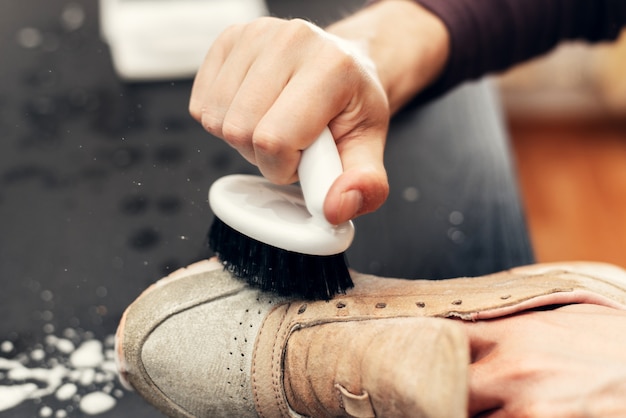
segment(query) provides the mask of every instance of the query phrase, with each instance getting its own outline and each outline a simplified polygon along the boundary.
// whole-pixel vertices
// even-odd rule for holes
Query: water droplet
[[[161,239],[160,233],[151,228],[142,228],[133,234],[130,239],[130,245],[134,248],[140,250],[146,250],[151,249],[157,246]]]
[[[122,212],[128,215],[138,215],[143,213],[147,210],[148,206],[148,198],[141,195],[131,196],[124,198],[121,204],[121,208]]]
[[[184,152],[181,146],[175,145],[165,145],[158,148],[156,152],[155,157],[156,161],[160,164],[169,165],[180,163],[182,161]]]
[[[106,297],[108,293],[108,292],[107,288],[103,286],[99,286],[96,290],[96,295],[99,297]]]
[[[457,225],[455,226],[461,225],[464,221],[464,216],[462,212],[458,211],[454,211],[449,214],[449,215],[448,219],[451,225]]]
[[[42,42],[43,38],[41,33],[38,29],[30,27],[24,27],[17,32],[17,41],[19,45],[25,48],[34,48],[40,46]]]
[[[448,236],[450,240],[456,244],[462,244],[465,240],[465,234],[460,230],[456,228],[450,228],[448,231]]]
[[[111,158],[113,164],[117,167],[122,168],[126,168],[140,161],[142,156],[140,152],[133,148],[119,148],[112,153]]]
[[[48,302],[52,300],[54,296],[52,292],[49,290],[45,290],[41,292],[40,296],[42,300]]]
[[[80,4],[76,3],[68,3],[64,8],[61,15],[61,23],[65,30],[69,31],[73,31],[78,29],[83,26],[85,19],[85,12],[83,8]]]
[[[37,292],[40,290],[41,286],[41,284],[37,281],[30,279],[29,278],[27,286],[33,292]]]
[[[410,186],[412,187],[408,187],[403,190],[402,195],[403,199],[408,202],[415,202],[419,200],[420,194],[419,190],[417,188]]]
[[[180,211],[182,204],[181,199],[175,196],[164,196],[159,198],[157,202],[157,206],[160,211],[165,214],[171,215],[176,213]]]

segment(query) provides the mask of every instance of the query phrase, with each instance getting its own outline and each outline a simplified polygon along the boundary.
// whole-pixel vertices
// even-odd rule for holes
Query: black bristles
[[[249,237],[237,231],[215,217],[209,232],[209,245],[223,263],[228,271],[255,287],[268,291],[274,292],[283,296],[297,297],[309,300],[328,300],[338,293],[343,293],[353,285],[348,269],[344,253],[330,256],[321,256],[302,254],[277,248]]]

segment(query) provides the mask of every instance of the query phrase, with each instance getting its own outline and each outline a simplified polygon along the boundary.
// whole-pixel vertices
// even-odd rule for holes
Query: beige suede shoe
[[[621,269],[603,264],[590,263],[529,266],[488,276],[439,281],[388,279],[354,274],[355,289],[328,302],[310,302],[280,299],[253,289],[224,272],[217,261],[205,261],[173,273],[144,292],[126,311],[118,329],[117,349],[120,372],[124,380],[149,402],[168,415],[178,417],[298,417],[302,416],[393,417],[462,417],[466,415],[467,391],[468,342],[457,321],[443,318],[477,320],[511,314],[527,309],[555,304],[592,303],[626,309],[626,273]]]

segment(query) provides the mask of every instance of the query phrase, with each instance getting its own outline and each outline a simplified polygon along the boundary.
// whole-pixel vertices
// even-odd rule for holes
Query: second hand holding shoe
[[[467,386],[469,358],[469,343],[458,319],[471,321],[501,317],[530,309],[558,304],[592,303],[624,309],[626,302],[626,271],[598,263],[535,265],[486,276],[438,281],[390,279],[354,274],[355,288],[328,302],[314,302],[283,298],[254,289],[224,271],[219,261],[207,260],[178,271],[149,288],[127,309],[118,329],[117,342],[118,365],[123,380],[159,410],[172,417],[324,417],[337,416],[360,417],[463,417],[467,415]]]

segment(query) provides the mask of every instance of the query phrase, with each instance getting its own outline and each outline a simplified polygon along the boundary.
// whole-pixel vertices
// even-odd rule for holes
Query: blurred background
[[[626,144],[626,37],[623,33],[616,43],[591,46],[581,43],[564,44],[549,54],[517,67],[498,77],[499,84],[508,119],[531,236],[538,261],[577,260],[593,260],[610,262],[626,267]]]

